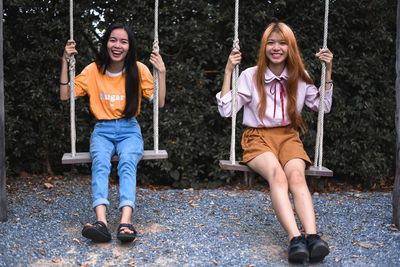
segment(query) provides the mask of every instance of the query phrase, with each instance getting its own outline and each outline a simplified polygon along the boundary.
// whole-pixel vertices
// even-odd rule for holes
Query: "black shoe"
[[[92,226],[84,226],[82,233],[83,236],[90,239],[94,242],[107,242],[111,240],[111,236],[104,222],[100,221],[98,221],[94,223],[93,222]]]
[[[319,235],[317,234],[312,234],[307,236],[307,246],[309,251],[310,257],[310,262],[318,262],[323,260],[329,253],[329,248],[327,243],[321,239]]]
[[[288,250],[288,260],[291,262],[298,262],[302,263],[307,261],[309,257],[309,252],[307,248],[307,244],[306,240],[302,234],[301,236],[293,237],[290,242]]]
[[[135,240],[136,238],[137,233],[132,224],[128,224],[122,223],[124,224],[120,224],[117,231],[117,238],[122,242],[131,242]],[[122,233],[123,229],[121,229],[122,227],[127,228],[131,231],[134,233]]]

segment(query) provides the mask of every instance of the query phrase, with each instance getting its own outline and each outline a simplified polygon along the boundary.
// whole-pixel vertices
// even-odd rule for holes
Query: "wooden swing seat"
[[[220,160],[219,164],[221,168],[221,169],[225,170],[236,171],[240,171],[254,173],[254,171],[250,169],[247,165],[243,164],[240,164],[239,161],[235,161],[233,165],[231,161],[227,160]],[[332,177],[334,172],[325,167],[320,167],[322,168],[311,166],[310,168],[305,170],[305,175],[307,176],[322,177]]]
[[[62,164],[68,164],[87,163],[91,163],[92,161],[90,154],[90,152],[80,152],[75,154],[75,157],[72,157],[72,153],[64,153],[63,157],[62,158]],[[158,150],[158,153],[153,150],[145,150],[143,156],[142,160],[164,159],[168,159],[168,154],[166,150]],[[117,155],[114,155],[111,159],[111,161],[118,161],[119,159]]]

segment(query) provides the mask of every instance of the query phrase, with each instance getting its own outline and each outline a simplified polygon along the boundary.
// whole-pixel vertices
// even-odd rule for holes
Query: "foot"
[[[329,253],[329,248],[327,243],[323,240],[322,240],[318,234],[311,234],[307,236],[307,244],[310,255],[309,254],[310,260],[309,258],[310,262],[318,262],[323,261],[323,260]]]
[[[125,242],[130,242],[135,241],[137,232],[135,230],[132,224],[122,223],[121,223],[118,228],[117,233],[117,237],[120,241]]]
[[[82,235],[85,237],[90,239],[94,242],[107,242],[111,240],[111,236],[105,223],[101,221],[98,221],[92,224],[86,224],[84,227],[82,231]]]
[[[291,262],[296,262],[300,263],[305,262],[308,260],[309,256],[309,252],[307,248],[307,245],[306,240],[302,234],[301,236],[293,237],[290,241],[289,247],[288,250],[288,260]]]

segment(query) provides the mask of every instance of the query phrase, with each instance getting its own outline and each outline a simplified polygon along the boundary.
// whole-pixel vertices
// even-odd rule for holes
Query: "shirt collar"
[[[265,82],[268,83],[269,83],[276,79],[281,81],[282,80],[287,80],[288,78],[288,74],[286,66],[279,76],[277,76],[271,72],[271,71],[268,67],[265,74]]]

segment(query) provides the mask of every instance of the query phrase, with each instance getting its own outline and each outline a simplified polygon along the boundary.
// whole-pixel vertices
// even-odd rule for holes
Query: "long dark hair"
[[[125,58],[124,63],[124,68],[126,72],[125,90],[126,94],[126,104],[124,112],[123,112],[126,118],[130,118],[136,115],[138,109],[139,89],[139,73],[136,61],[136,47],[133,33],[129,28],[129,27],[121,23],[112,23],[106,31],[103,37],[101,44],[100,52],[96,61],[97,66],[99,70],[105,73],[107,68],[111,63],[111,59],[108,52],[107,48],[107,44],[110,37],[112,31],[116,29],[124,29],[128,36],[129,46],[129,50]]]

